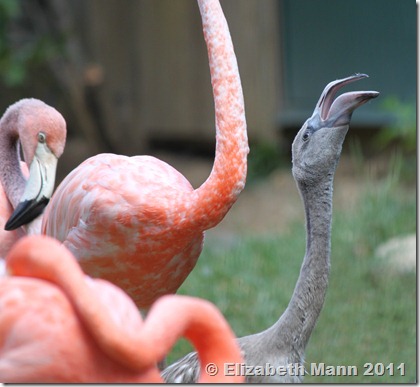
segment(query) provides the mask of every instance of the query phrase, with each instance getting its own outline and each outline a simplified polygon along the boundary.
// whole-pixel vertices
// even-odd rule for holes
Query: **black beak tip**
[[[42,213],[49,202],[49,198],[42,197],[40,201],[34,200],[24,201],[20,203],[16,208],[11,216],[6,223],[4,229],[7,231],[12,231],[24,225],[29,223]]]

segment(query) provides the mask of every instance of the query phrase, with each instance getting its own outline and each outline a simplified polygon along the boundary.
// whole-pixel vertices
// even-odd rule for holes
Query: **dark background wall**
[[[4,111],[9,104],[22,97],[31,96],[41,98],[60,109],[68,122],[69,135],[68,150],[74,142],[72,153],[75,164],[89,155],[104,151],[131,154],[148,153],[154,144],[174,144],[175,150],[185,143],[198,149],[214,148],[214,114],[207,58],[197,4],[192,0],[44,0],[17,1],[0,3],[0,17],[3,22],[0,31],[0,73],[3,92],[0,98],[0,110]],[[416,4],[413,0],[221,0],[229,24],[239,64],[245,98],[250,142],[282,143],[284,128],[296,130],[311,113],[321,91],[329,81],[358,72],[368,73],[371,77],[347,88],[379,90],[380,98],[358,110],[352,123],[356,127],[381,128],[391,120],[395,112],[383,109],[383,102],[392,97],[405,103],[415,101],[416,79]]]

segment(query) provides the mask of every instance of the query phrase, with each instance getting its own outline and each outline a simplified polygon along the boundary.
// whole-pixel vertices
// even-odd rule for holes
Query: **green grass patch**
[[[343,212],[334,211],[332,239],[332,267],[327,298],[319,320],[307,348],[306,357],[307,368],[313,363],[337,366],[356,366],[358,372],[357,376],[306,376],[305,383],[396,383],[416,381],[416,273],[398,274],[387,269],[374,254],[376,247],[390,238],[416,232],[416,203],[414,190],[409,193],[401,192],[395,180],[390,178],[380,183],[367,183],[366,192],[354,210]],[[275,322],[287,306],[297,279],[305,248],[305,232],[302,218],[287,234],[263,237],[233,237],[229,243],[210,238],[205,243],[205,248],[196,267],[178,293],[205,298],[215,303],[221,310],[238,336],[248,335],[265,329]],[[174,349],[168,360],[169,364],[192,349],[186,341],[181,341]],[[372,363],[372,375],[365,375],[369,368],[366,363]],[[404,375],[401,375],[400,364],[404,364]]]
[[[261,143],[252,144],[248,158],[247,185],[259,183],[268,176],[275,170],[281,166],[288,165],[289,161],[276,143],[259,142]]]

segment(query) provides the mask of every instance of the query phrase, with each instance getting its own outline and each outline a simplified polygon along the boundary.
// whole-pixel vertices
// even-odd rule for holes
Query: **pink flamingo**
[[[209,178],[195,191],[185,177],[166,163],[150,156],[129,157],[111,154],[101,154],[88,159],[70,173],[62,182],[54,194],[43,216],[42,232],[59,240],[76,256],[85,272],[91,276],[105,279],[124,289],[140,308],[148,308],[159,296],[176,292],[195,265],[202,250],[204,231],[217,225],[224,217],[245,185],[248,147],[242,90],[236,59],[228,27],[218,0],[198,0],[209,57],[216,116],[216,154],[213,168]]]
[[[50,237],[37,235],[24,238],[17,242],[6,258],[7,268],[14,276],[0,278],[0,381],[8,383],[25,383],[162,382],[156,363],[164,357],[179,337],[184,336],[193,343],[198,351],[202,369],[199,382],[242,382],[244,377],[224,375],[224,363],[243,363],[239,348],[232,330],[216,307],[207,301],[191,297],[171,295],[162,297],[152,307],[144,323],[133,301],[120,289],[106,281],[85,276],[76,260],[64,246]]]
[[[48,202],[53,192],[57,162],[64,150],[66,135],[66,124],[60,113],[52,107],[37,99],[22,99],[9,107],[0,120],[0,257],[4,257],[16,240],[26,234],[41,233],[41,220],[39,216]],[[20,161],[20,146],[21,144],[25,162]],[[27,224],[25,228],[19,226]]]

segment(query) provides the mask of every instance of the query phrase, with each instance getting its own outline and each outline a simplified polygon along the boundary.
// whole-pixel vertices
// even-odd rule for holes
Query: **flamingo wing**
[[[160,226],[169,220],[172,202],[179,196],[192,191],[190,183],[178,172],[167,164],[155,158],[146,156],[127,157],[110,154],[104,154],[88,159],[66,177],[57,189],[46,211],[41,232],[53,236],[67,245],[71,249],[85,247],[84,251],[73,252],[79,257],[87,258],[95,255],[95,245],[108,246],[108,251],[114,254],[117,249],[112,248],[121,243],[118,239],[121,234],[133,242],[139,237],[140,232],[132,228],[138,225],[143,233],[153,233],[153,228],[157,233]],[[115,234],[103,235],[102,233],[111,231]]]
[[[136,300],[152,298],[152,301],[160,295],[175,291],[194,265],[202,249],[203,233],[190,226],[183,211],[193,188],[186,178],[169,165],[153,157],[147,156],[128,157],[109,154],[102,154],[88,159],[68,175],[59,186],[53,196],[43,218],[42,233],[52,236],[61,241],[78,259],[83,268],[90,276],[104,278],[123,288]],[[168,281],[169,277],[176,277],[176,281]]]

